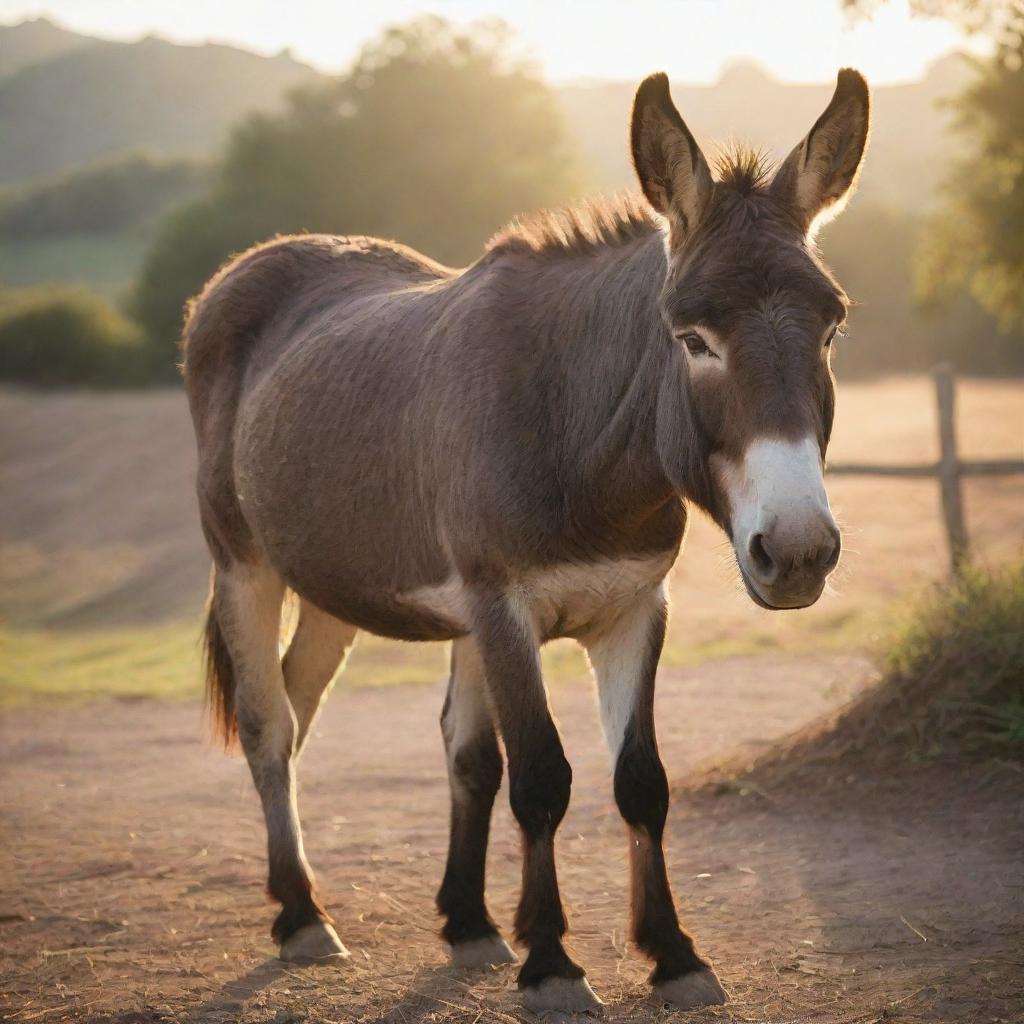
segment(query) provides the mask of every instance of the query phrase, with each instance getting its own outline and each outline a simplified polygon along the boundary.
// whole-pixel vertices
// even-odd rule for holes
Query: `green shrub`
[[[925,755],[941,752],[949,743],[1024,753],[1024,561],[996,570],[969,568],[959,580],[926,596],[897,635],[883,662],[888,699],[878,708],[889,731],[905,732],[913,749]]]
[[[742,752],[707,766],[696,785],[719,792],[768,793],[796,786],[803,791],[859,781],[885,785],[912,764],[947,762],[959,766],[979,758],[1017,770],[1024,759],[1024,560],[996,569],[969,568],[959,580],[936,586],[913,604],[877,659],[881,679],[828,718],[801,729],[761,753]]]
[[[101,297],[81,288],[51,286],[12,291],[0,295],[0,380],[29,386],[48,387],[69,385],[114,386],[139,384],[152,375],[151,360],[138,328]]]

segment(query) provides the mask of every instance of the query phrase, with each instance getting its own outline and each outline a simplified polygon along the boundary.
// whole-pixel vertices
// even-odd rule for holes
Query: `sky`
[[[180,42],[222,41],[270,55],[288,47],[296,57],[330,73],[346,69],[363,43],[387,25],[430,12],[460,24],[497,16],[513,25],[525,53],[554,83],[589,78],[637,79],[655,70],[666,70],[674,80],[711,83],[730,62],[751,58],[782,80],[800,82],[830,81],[839,66],[857,66],[875,85],[917,79],[932,60],[953,49],[978,49],[980,42],[969,43],[947,21],[910,17],[905,0],[890,0],[869,20],[852,21],[840,8],[839,0],[69,0],[0,0],[0,22],[10,24],[28,17],[45,16],[78,31],[127,41],[151,33]]]

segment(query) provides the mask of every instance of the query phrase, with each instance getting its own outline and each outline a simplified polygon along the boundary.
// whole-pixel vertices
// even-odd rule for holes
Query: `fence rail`
[[[960,460],[957,450],[955,403],[956,399],[955,380],[951,368],[943,364],[933,371],[938,419],[940,459],[932,463],[892,464],[840,463],[828,465],[827,470],[832,475],[861,475],[914,478],[936,478],[940,484],[941,499],[952,573],[957,575],[969,560],[969,541],[962,496],[961,479],[967,476],[1011,475],[1024,473],[1024,459]]]

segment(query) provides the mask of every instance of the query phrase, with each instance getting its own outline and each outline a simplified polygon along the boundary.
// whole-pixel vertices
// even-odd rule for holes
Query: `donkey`
[[[835,405],[829,352],[846,319],[847,299],[814,248],[814,227],[840,209],[855,185],[867,141],[870,94],[859,72],[843,69],[827,109],[775,173],[748,151],[721,158],[715,175],[674,105],[664,73],[646,78],[636,93],[631,124],[632,159],[645,198],[539,215],[504,229],[471,267],[453,271],[399,244],[364,237],[300,236],[258,245],[220,270],[189,308],[184,337],[184,375],[200,453],[197,486],[203,530],[215,563],[206,634],[209,700],[227,742],[237,733],[261,800],[268,834],[270,896],[282,905],[271,931],[285,961],[307,961],[348,955],[318,897],[304,852],[296,800],[296,763],[319,705],[360,628],[393,639],[452,642],[451,674],[441,719],[451,792],[450,845],[437,903],[453,963],[471,968],[517,961],[486,909],[484,888],[490,815],[507,756],[511,807],[521,830],[524,863],[514,936],[528,951],[517,980],[529,1010],[592,1011],[600,1002],[562,942],[567,929],[556,876],[554,839],[570,798],[571,772],[547,700],[537,652],[552,637],[574,637],[589,654],[614,767],[614,796],[627,827],[632,885],[632,938],[654,965],[650,980],[659,999],[686,1008],[725,1002],[725,991],[677,917],[662,848],[670,792],[655,737],[652,694],[668,616],[665,577],[681,549],[690,505],[703,509],[728,534],[748,595],[763,608],[800,608],[816,602],[841,553],[821,474]],[[278,655],[281,606],[287,587],[300,599],[297,628],[283,659]]]

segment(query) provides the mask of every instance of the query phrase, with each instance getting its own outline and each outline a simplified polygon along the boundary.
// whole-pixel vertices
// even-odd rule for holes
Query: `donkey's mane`
[[[491,238],[486,247],[486,253],[524,252],[533,253],[563,252],[582,255],[595,253],[606,247],[620,247],[649,235],[661,226],[662,220],[638,193],[624,193],[613,197],[587,200],[576,206],[534,212],[515,218]],[[717,155],[714,168],[717,184],[743,197],[765,192],[775,169],[774,164],[762,151],[733,143]]]
[[[714,163],[716,178],[719,184],[743,196],[748,196],[763,192],[767,189],[776,169],[774,163],[767,154],[760,150],[738,143],[730,143],[717,154]]]
[[[487,253],[495,253],[519,251],[536,253],[556,251],[584,254],[596,252],[605,247],[619,247],[646,236],[657,230],[660,222],[638,194],[623,194],[610,198],[585,201],[578,206],[552,210],[542,210],[516,218],[494,235],[487,245]]]

